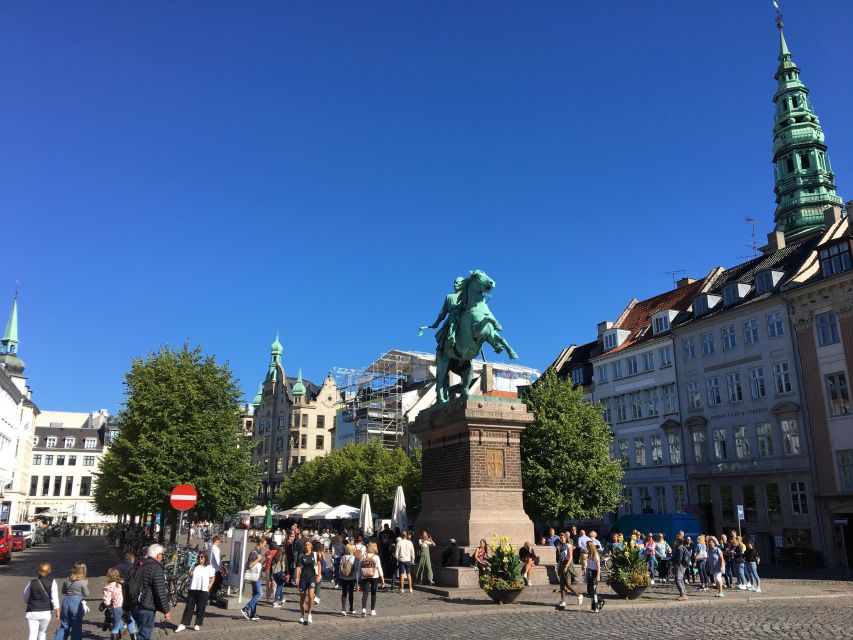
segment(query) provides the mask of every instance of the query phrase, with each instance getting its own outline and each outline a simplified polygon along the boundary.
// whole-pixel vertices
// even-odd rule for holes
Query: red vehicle
[[[12,546],[11,531],[9,525],[0,525],[0,562],[7,563],[11,560],[12,554]]]
[[[11,537],[11,545],[12,551],[24,551],[26,548],[26,538],[24,532],[20,531],[13,531]]]

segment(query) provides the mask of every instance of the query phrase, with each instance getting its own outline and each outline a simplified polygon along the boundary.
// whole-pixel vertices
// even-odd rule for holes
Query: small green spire
[[[263,383],[260,382],[258,391],[251,404],[256,407],[260,405],[262,400],[263,387]]]
[[[279,333],[280,332],[276,331],[276,336],[274,341],[271,346],[271,355],[281,355],[283,351],[282,343],[279,340]]]
[[[16,353],[18,349],[18,329],[17,306],[17,291],[13,302],[13,306],[2,339],[3,352],[8,353]]]
[[[790,59],[791,55],[787,45],[783,30],[779,28],[780,42],[780,47],[779,60],[783,62],[786,57]]]
[[[295,396],[304,396],[306,392],[305,386],[303,382],[301,369],[299,369],[298,377],[292,388],[292,394]]]

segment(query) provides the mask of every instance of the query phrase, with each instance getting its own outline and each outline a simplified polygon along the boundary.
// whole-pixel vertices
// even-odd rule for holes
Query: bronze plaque
[[[486,461],[487,463],[487,473],[489,477],[500,478],[505,478],[504,450],[500,449],[488,449]]]

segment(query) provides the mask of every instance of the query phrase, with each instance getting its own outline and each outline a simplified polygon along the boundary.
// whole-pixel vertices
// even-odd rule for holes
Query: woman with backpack
[[[82,640],[82,624],[85,611],[84,599],[89,596],[86,564],[77,561],[72,567],[71,575],[64,581],[61,591],[64,597],[61,608],[60,627],[55,634],[55,640],[66,640],[70,634],[71,640]]]
[[[380,559],[378,555],[378,548],[376,542],[370,542],[367,547],[360,564],[360,577],[362,588],[362,617],[366,617],[366,606],[369,591],[371,598],[371,616],[376,616],[376,595],[381,580],[381,587],[385,589],[385,582]]]
[[[338,569],[338,583],[342,591],[341,596],[341,615],[346,616],[348,610],[350,615],[354,615],[354,593],[356,577],[356,559],[354,554],[355,550],[354,545],[347,544],[340,558]],[[349,605],[349,610],[346,609],[347,598]]]
[[[320,572],[320,565],[319,554],[315,552],[313,543],[310,539],[305,541],[303,551],[298,560],[296,570],[296,579],[300,596],[300,624],[312,625],[312,614],[316,585]]]
[[[286,581],[287,567],[287,558],[284,545],[280,545],[277,550],[275,555],[272,560],[270,567],[270,573],[276,586],[273,599],[273,608],[280,608],[285,601],[284,591],[284,585]]]
[[[111,609],[112,617],[111,636],[111,640],[119,640],[124,621],[123,616],[124,612],[123,607],[124,596],[123,589],[123,581],[120,573],[117,568],[112,568],[107,571],[105,583],[102,589],[102,607]],[[137,627],[135,621],[129,616],[128,628],[131,638],[135,638],[137,631]]]
[[[52,616],[60,620],[60,606],[57,586],[55,580],[49,579],[52,569],[51,563],[41,562],[38,566],[38,575],[30,581],[24,591],[24,600],[27,606],[25,617],[29,631],[28,640],[45,640],[47,630]]]

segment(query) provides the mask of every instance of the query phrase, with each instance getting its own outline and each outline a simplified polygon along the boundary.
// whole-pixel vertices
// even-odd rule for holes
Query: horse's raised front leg
[[[496,353],[501,353],[505,348],[511,360],[512,359],[518,359],[518,355],[501,335],[490,325],[483,331],[483,336],[488,343],[492,346]]]

